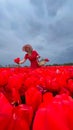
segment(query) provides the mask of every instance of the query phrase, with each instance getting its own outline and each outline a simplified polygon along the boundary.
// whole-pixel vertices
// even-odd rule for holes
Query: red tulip
[[[27,105],[32,106],[34,112],[35,111],[37,110],[39,106],[42,101],[42,95],[40,91],[36,88],[34,87],[32,87],[28,89],[25,93],[25,97],[26,103]]]
[[[15,58],[14,61],[15,63],[19,64],[20,60],[19,56],[18,58]]]
[[[47,58],[43,60],[47,61],[45,62],[49,62],[49,59]]]

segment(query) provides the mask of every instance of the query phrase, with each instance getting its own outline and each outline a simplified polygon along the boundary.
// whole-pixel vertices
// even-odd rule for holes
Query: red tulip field
[[[29,67],[8,68],[0,68],[0,130],[73,130],[73,66],[44,66],[36,69],[32,69]]]

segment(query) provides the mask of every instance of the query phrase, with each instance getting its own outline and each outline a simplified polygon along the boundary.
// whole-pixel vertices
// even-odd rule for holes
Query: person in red
[[[20,60],[19,63],[20,64],[24,63],[27,59],[30,61],[30,67],[33,68],[38,68],[39,66],[38,62],[40,61],[38,60],[40,57],[40,56],[36,50],[33,50],[32,46],[28,44],[27,44],[23,46],[22,49],[22,50],[26,52],[25,56],[24,56],[23,60]]]
[[[49,61],[48,59],[44,59],[40,61],[40,59],[39,61],[40,56],[36,50],[33,50],[32,46],[29,44],[27,44],[22,47],[22,51],[25,51],[26,53],[23,59],[21,61],[20,58],[18,58],[14,59],[14,63],[15,62],[18,64],[22,64],[23,63],[28,59],[30,62],[30,67],[34,69],[42,66],[42,65],[46,65],[44,64]]]

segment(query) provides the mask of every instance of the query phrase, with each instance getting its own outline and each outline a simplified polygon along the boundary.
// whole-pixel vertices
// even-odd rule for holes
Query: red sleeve
[[[40,56],[37,51],[34,50],[34,55],[37,56],[35,57]]]
[[[28,59],[28,54],[25,54],[24,59]]]

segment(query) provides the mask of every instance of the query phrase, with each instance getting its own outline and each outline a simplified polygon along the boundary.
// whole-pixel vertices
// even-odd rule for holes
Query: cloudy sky
[[[50,60],[49,64],[58,63],[62,63],[73,62],[73,0],[0,0],[0,64],[2,65],[13,64],[13,59],[17,57],[23,58],[25,54],[26,53],[22,52],[22,46],[27,43],[31,44],[32,45],[34,49],[36,49],[41,56],[41,58],[49,58]],[[27,61],[26,64],[28,64]]]

